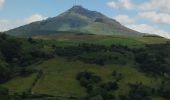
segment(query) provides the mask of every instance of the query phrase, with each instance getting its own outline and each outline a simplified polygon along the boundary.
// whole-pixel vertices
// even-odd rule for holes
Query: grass
[[[170,42],[170,40],[168,39],[156,37],[144,37],[142,38],[137,38],[137,40],[142,42],[146,44],[159,44],[163,43]]]
[[[31,67],[38,69],[42,69],[44,74],[43,75],[37,83],[33,89],[33,93],[43,94],[47,94],[56,96],[69,97],[71,96],[82,97],[86,95],[86,92],[84,88],[82,88],[76,78],[77,73],[84,71],[88,71],[93,72],[102,77],[103,81],[107,81],[114,80],[114,79],[111,74],[115,70],[123,75],[123,79],[119,82],[120,87],[118,91],[116,92],[117,96],[120,94],[126,94],[129,88],[128,87],[128,83],[133,83],[140,82],[148,86],[155,87],[160,83],[160,79],[156,79],[151,77],[146,76],[145,74],[141,73],[134,68],[130,65],[123,66],[113,65],[101,66],[89,64],[85,64],[81,62],[77,61],[73,61],[69,62],[66,60],[62,58],[56,58],[44,62],[38,65],[34,65]],[[18,92],[21,92],[28,89],[30,86],[35,77],[35,74],[32,75],[26,78],[16,78],[3,85],[7,87],[12,91],[14,90]],[[63,62],[68,62],[66,63]]]
[[[33,82],[36,77],[37,74],[32,74],[32,75],[25,77],[17,77],[11,80],[4,84],[2,85],[5,87],[9,88],[11,93],[17,92],[20,93],[27,91],[28,91],[28,90],[31,86]]]
[[[164,38],[154,37],[140,37],[136,38],[130,37],[114,36],[95,35],[83,35],[67,34],[63,34],[65,35],[48,36],[39,36],[33,37],[39,40],[41,40],[41,41],[41,42],[46,45],[52,45],[65,46],[69,46],[78,45],[80,43],[91,43],[105,45],[109,46],[113,44],[119,45],[123,45],[128,46],[134,48],[144,47],[146,43],[147,44],[157,44],[166,43],[168,40],[170,43],[170,40]],[[43,42],[42,40],[46,40],[44,41]]]
[[[84,71],[88,71],[93,72],[101,77],[102,77],[103,81],[107,82],[115,79],[112,75],[112,71],[116,71],[123,74],[123,79],[119,82],[119,86],[120,88],[115,93],[116,97],[117,97],[121,94],[127,94],[129,90],[128,84],[131,83],[142,83],[147,86],[156,88],[160,83],[162,78],[158,78],[150,77],[141,72],[140,72],[135,68],[134,67],[135,65],[130,63],[127,65],[108,65],[102,66],[91,64],[86,64],[79,61],[68,61],[67,59],[59,58],[61,57],[57,57],[34,65],[31,65],[30,68],[41,70],[43,71],[43,75],[42,76],[35,85],[32,90],[33,93],[43,94],[47,94],[56,96],[67,97],[73,96],[78,97],[84,97],[86,94],[87,96],[85,88],[81,87],[79,83],[76,79],[77,72],[78,73]],[[35,38],[43,45],[47,46],[45,50],[49,51],[51,49],[47,47],[51,45],[66,46],[70,46],[77,45],[80,43],[89,43],[100,44],[109,46],[113,44],[119,45],[123,45],[134,48],[142,47],[146,44],[156,44],[165,43],[170,40],[168,40],[163,38],[149,37],[133,38],[114,36],[91,35],[60,35],[62,36],[49,37],[51,36],[43,37],[45,36],[33,37]],[[33,74],[27,77],[17,77],[2,85],[10,89],[11,94],[12,93],[16,92],[20,93],[28,90],[31,86],[37,75],[38,74]],[[162,98],[158,97],[154,97],[153,100],[163,100]],[[29,48],[29,44],[28,43],[28,48],[24,48],[24,49],[28,49]]]
[[[95,42],[94,43],[106,45],[108,45],[108,46],[113,44],[118,45],[123,45],[131,47],[135,47],[135,48],[139,47],[143,47],[145,45],[143,43],[132,38],[120,37],[114,37],[107,39],[108,38],[100,40]]]

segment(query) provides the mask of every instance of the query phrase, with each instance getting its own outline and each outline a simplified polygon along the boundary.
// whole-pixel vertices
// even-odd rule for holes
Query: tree
[[[105,83],[101,85],[101,89],[102,88],[108,91],[114,91],[118,89],[118,85],[117,82],[113,81],[111,81],[106,83]]]
[[[94,73],[88,72],[82,72],[77,75],[77,80],[79,80],[81,85],[85,87],[87,87],[94,84],[98,83],[102,80],[101,79],[100,77],[95,75]]]
[[[128,95],[126,96],[121,95],[120,98],[122,100],[153,100],[151,99],[152,95],[152,91],[151,93],[152,89],[150,89],[150,88],[143,85],[139,83],[135,83],[137,84],[129,84],[130,90]]]
[[[90,100],[104,100],[102,96],[100,95],[96,95],[98,96],[91,97]]]
[[[10,77],[10,69],[8,68],[6,63],[0,61],[0,83],[6,82]]]
[[[9,93],[8,89],[0,86],[0,100],[9,100]]]
[[[156,53],[152,52],[152,53],[148,51],[141,51],[143,52],[138,52],[136,55],[136,62],[139,63],[139,68],[144,72],[146,72],[152,75],[162,75],[162,77],[165,73],[169,73],[170,69],[168,65],[168,64],[164,58],[164,57],[161,56],[161,53]]]
[[[164,82],[166,83],[162,83],[159,90],[159,94],[163,97],[169,100],[170,98],[170,83],[168,82]]]
[[[21,55],[22,46],[21,42],[15,39],[10,39],[5,41],[4,40],[1,44],[0,42],[0,46],[1,48],[0,49],[2,53],[3,54],[5,59],[7,60],[5,61],[12,63],[14,59],[18,59]]]

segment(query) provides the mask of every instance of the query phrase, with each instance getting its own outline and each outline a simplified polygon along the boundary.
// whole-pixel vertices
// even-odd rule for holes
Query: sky
[[[56,16],[72,7],[74,5],[80,5],[87,9],[100,12],[111,18],[115,19],[121,23],[123,25],[134,30],[144,33],[157,34],[165,37],[170,38],[170,5],[170,0],[77,0],[75,4],[75,0],[0,0],[0,31],[5,31],[23,25],[31,23],[31,22],[43,20],[47,18]]]

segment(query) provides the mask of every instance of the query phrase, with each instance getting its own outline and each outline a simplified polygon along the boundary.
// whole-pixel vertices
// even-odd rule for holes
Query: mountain
[[[95,11],[91,11],[82,7],[77,5],[78,6],[73,6],[72,8],[61,14],[55,17],[46,19],[46,20],[35,22],[7,31],[6,33],[11,35],[18,36],[27,36],[44,35],[66,33],[86,33],[90,34],[109,35],[114,35],[133,36],[142,36],[142,34],[133,30],[127,28],[115,20],[108,17],[100,13]]]

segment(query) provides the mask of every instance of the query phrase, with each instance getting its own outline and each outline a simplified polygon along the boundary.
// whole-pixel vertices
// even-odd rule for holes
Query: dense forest
[[[131,48],[127,46],[119,45],[114,44],[109,46],[97,44],[83,43],[79,43],[78,45],[70,46],[65,47],[57,45],[46,45],[42,43],[43,40],[37,40],[30,38],[17,38],[5,35],[6,34],[1,34],[0,37],[0,83],[2,84],[17,76],[25,77],[33,73],[39,73],[37,79],[43,72],[40,70],[36,70],[28,67],[28,66],[36,63],[42,61],[57,57],[61,57],[66,58],[68,62],[71,61],[80,61],[84,63],[93,64],[99,65],[99,67],[104,67],[102,66],[112,64],[121,65],[125,65],[130,63],[134,65],[137,70],[149,76],[154,77],[161,77],[163,81],[161,83],[158,88],[154,88],[146,86],[141,83],[132,84],[128,84],[129,88],[129,93],[125,95],[119,95],[119,100],[152,100],[152,97],[156,95],[169,100],[170,98],[170,83],[169,79],[170,75],[170,54],[168,53],[170,50],[170,44],[169,42],[161,44],[148,44],[141,48]],[[119,85],[120,81],[124,78],[122,74],[116,71],[112,73],[113,80],[108,82],[104,82],[102,78],[94,73],[86,71],[78,73],[75,79],[79,82],[82,87],[86,89],[87,96],[82,99],[89,100],[115,100],[114,92],[120,87]],[[0,94],[1,100],[11,100],[9,99],[16,100],[22,100],[30,97],[32,98],[35,96],[29,91],[25,92],[21,94],[12,94],[14,95],[9,94],[9,90],[1,85],[0,90]],[[44,94],[39,96],[45,96]],[[75,100],[76,98],[71,97]]]

